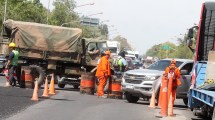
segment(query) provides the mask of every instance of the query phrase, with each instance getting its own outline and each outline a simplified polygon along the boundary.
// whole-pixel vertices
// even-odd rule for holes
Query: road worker
[[[12,43],[9,44],[10,53],[9,56],[7,63],[5,67],[7,70],[8,68],[9,80],[11,86],[16,86],[16,79],[14,77],[14,72],[16,71],[18,63],[19,53],[15,48],[16,48],[16,44],[12,42]]]
[[[98,65],[96,73],[96,77],[98,78],[99,82],[97,90],[97,96],[100,97],[105,98],[104,93],[104,88],[106,85],[108,77],[112,76],[111,75],[110,62],[108,60],[110,57],[110,53],[111,55],[110,51],[106,51],[105,54],[106,55],[102,57]]]
[[[170,105],[170,102],[171,102],[171,105],[174,105],[174,102],[176,98],[176,92],[177,86],[181,85],[180,78],[180,71],[176,66],[176,62],[173,58],[173,60],[171,60],[170,66],[167,67],[164,74],[165,77],[168,77],[169,81],[168,79],[168,99]],[[170,79],[170,74],[172,77],[172,85],[170,85],[171,80]],[[170,100],[170,96],[172,97],[171,101],[169,101]]]
[[[118,75],[122,76],[124,72],[125,72],[127,68],[127,64],[128,64],[126,60],[125,59],[125,51],[121,51],[119,54],[117,60],[116,58],[113,65],[114,67],[114,71],[116,75],[117,73],[117,77]]]

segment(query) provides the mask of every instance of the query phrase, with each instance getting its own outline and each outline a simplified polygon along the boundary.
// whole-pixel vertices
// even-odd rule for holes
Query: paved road
[[[174,109],[174,113],[176,113],[176,117],[172,117],[160,118],[158,113],[161,110],[157,109],[152,109],[148,108],[149,102],[147,101],[140,101],[136,104],[132,104],[128,103],[124,100],[106,99],[98,98],[95,96],[89,95],[85,95],[81,94],[70,86],[67,86],[67,89],[63,90],[57,89],[57,95],[53,96],[49,99],[38,102],[34,102],[30,100],[32,90],[28,89],[12,88],[4,88],[0,87],[0,94],[1,98],[0,103],[0,112],[2,109],[4,114],[0,113],[4,117],[0,117],[0,119],[7,117],[9,114],[13,113],[13,115],[9,116],[8,120],[46,120],[50,119],[55,120],[85,120],[83,119],[92,120],[160,120],[158,119],[165,120],[202,120],[204,119],[199,119],[193,116],[192,112],[184,106],[182,100],[177,100]],[[15,101],[20,105],[14,104],[10,105],[9,103],[13,103]],[[1,83],[0,85],[4,85],[2,81]],[[18,91],[21,94],[17,94]]]
[[[0,119],[5,119],[5,118],[15,114],[26,108],[31,105],[33,105],[36,103],[32,101],[29,99],[31,99],[33,90],[31,89],[21,89],[17,87],[3,87],[5,84],[5,79],[2,77],[0,77],[0,112]],[[42,91],[40,89],[39,93],[41,94]]]

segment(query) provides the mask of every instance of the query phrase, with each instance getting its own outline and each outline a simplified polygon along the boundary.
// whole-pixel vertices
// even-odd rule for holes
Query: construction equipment
[[[15,43],[18,50],[20,54],[18,68],[19,73],[16,74],[21,74],[21,70],[22,66],[29,66],[34,77],[38,82],[39,86],[42,84],[45,78],[45,75],[55,74],[54,78],[57,79],[59,88],[63,88],[67,84],[73,85],[76,89],[80,84],[80,77],[83,72],[95,72],[96,70],[97,62],[99,58],[100,52],[108,50],[106,40],[90,39],[82,38],[82,30],[79,28],[71,28],[55,26],[36,23],[10,20],[6,20],[3,25],[4,31],[4,40],[0,40],[0,54],[9,54],[8,47],[8,43],[12,42]],[[99,52],[92,54],[94,50],[98,50]]]

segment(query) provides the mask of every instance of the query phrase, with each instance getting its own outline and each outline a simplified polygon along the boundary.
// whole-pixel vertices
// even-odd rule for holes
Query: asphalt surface
[[[84,119],[91,120],[207,120],[204,118],[200,118],[193,116],[193,113],[184,105],[182,100],[176,100],[174,107],[174,113],[177,115],[174,117],[169,117],[161,118],[159,114],[160,110],[159,108],[154,109],[148,108],[150,102],[141,100],[134,104],[129,103],[125,100],[109,99],[98,98],[94,95],[90,95],[80,94],[78,89],[74,89],[70,86],[66,86],[66,89],[56,89],[57,94],[45,100],[41,98],[39,102],[30,101],[33,90],[31,89],[24,89],[13,87],[10,88],[0,87],[0,119],[17,120],[78,120],[86,120]],[[5,82],[3,77],[0,77],[0,86],[4,86]],[[42,90],[40,90],[39,95],[40,97],[42,94]]]
[[[17,87],[4,87],[5,83],[5,81],[4,77],[1,76],[0,79],[0,119],[4,119],[20,112],[25,109],[31,105],[38,103],[30,100],[32,96],[33,90],[34,89],[25,89]],[[41,92],[43,91],[39,90],[39,94],[43,93]]]

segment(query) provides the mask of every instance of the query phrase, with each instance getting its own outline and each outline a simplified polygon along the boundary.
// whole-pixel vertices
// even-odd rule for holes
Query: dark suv
[[[4,55],[0,55],[0,73],[2,73],[2,72],[5,67],[7,60],[5,56]]]

